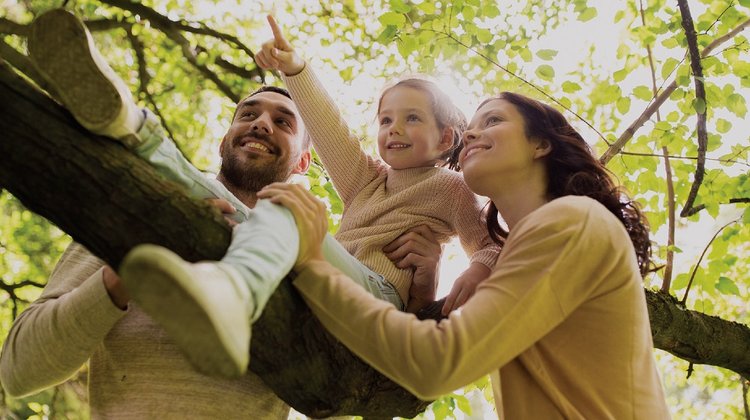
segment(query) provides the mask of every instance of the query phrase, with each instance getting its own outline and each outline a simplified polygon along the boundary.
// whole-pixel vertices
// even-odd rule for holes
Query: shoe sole
[[[189,275],[183,267],[185,263],[169,251],[153,245],[141,245],[126,256],[121,266],[120,275],[132,299],[167,332],[196,370],[209,376],[237,377],[244,373],[230,353],[226,351],[225,340],[217,333],[217,329],[188,286],[180,280]],[[191,325],[186,325],[186,320],[192,320]]]
[[[82,22],[65,10],[55,9],[40,16],[33,22],[28,39],[29,55],[45,78],[52,84],[64,105],[82,125],[92,131],[99,131],[113,122],[118,116],[122,107],[120,95],[115,87],[102,72],[92,56],[88,37]]]

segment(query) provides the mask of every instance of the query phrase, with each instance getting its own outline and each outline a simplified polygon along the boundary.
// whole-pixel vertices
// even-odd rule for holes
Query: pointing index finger
[[[288,44],[282,33],[280,28],[272,15],[268,15],[267,20],[271,28],[274,38],[275,42],[275,46],[279,48],[285,48]]]

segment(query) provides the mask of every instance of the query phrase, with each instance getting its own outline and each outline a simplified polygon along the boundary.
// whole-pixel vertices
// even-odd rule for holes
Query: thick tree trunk
[[[219,212],[208,204],[190,199],[180,187],[161,178],[150,165],[117,143],[94,135],[84,129],[60,106],[16,74],[0,58],[0,187],[7,189],[29,209],[47,218],[113,267],[117,267],[128,250],[139,243],[152,243],[166,246],[190,261],[221,258],[229,245],[231,230]],[[327,333],[311,313],[289,281],[284,281],[273,296],[260,320],[254,325],[250,366],[286,403],[313,418],[343,414],[355,414],[370,418],[412,417],[424,410],[427,405],[365,364]]]
[[[231,233],[218,211],[204,203],[193,201],[177,186],[161,179],[150,166],[116,143],[93,135],[78,125],[63,109],[0,62],[0,179],[0,185],[12,193],[31,210],[47,218],[106,261],[116,267],[127,251],[137,244],[147,242],[167,246],[189,260],[218,259],[227,248]],[[275,293],[263,315],[253,329],[251,368],[283,399],[297,410],[314,417],[356,413],[368,417],[413,417],[427,405],[364,364],[328,334],[311,314],[290,283],[286,280]],[[750,330],[747,326],[685,309],[668,296],[646,291],[656,347],[692,362],[717,365],[750,377]]]

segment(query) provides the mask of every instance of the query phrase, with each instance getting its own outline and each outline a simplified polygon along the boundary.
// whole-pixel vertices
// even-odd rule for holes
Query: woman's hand
[[[316,260],[324,260],[321,244],[328,230],[328,226],[326,206],[309,192],[302,185],[276,182],[265,187],[257,193],[258,198],[270,199],[270,201],[288,208],[294,216],[299,232],[300,244],[299,251],[294,270],[298,272],[305,268],[308,262]]]
[[[415,312],[435,300],[438,283],[438,270],[442,247],[436,239],[433,232],[425,225],[421,225],[408,231],[383,248],[385,255],[398,267],[404,269],[410,268],[414,270],[410,292],[410,298],[407,307],[407,312]]]
[[[274,38],[263,43],[261,47],[261,51],[256,54],[254,59],[259,66],[265,69],[273,69],[281,71],[288,76],[292,76],[301,72],[304,68],[305,62],[300,56],[296,54],[293,48],[283,35],[280,28],[271,15],[267,15],[267,19],[273,33]]]

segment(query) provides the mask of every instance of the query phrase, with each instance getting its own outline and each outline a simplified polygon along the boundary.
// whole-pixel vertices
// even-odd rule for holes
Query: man
[[[147,289],[125,288],[118,274],[76,242],[65,251],[40,297],[16,319],[0,356],[0,380],[10,396],[27,395],[66,380],[89,361],[89,399],[92,418],[171,416],[197,418],[219,418],[245,416],[256,418],[285,418],[289,409],[252,372],[235,379],[207,375],[193,369],[212,347],[206,346],[203,353],[183,355],[189,344],[192,319],[183,319],[182,331],[169,331],[177,326],[156,322],[143,308],[163,303],[166,296]],[[54,10],[37,18],[31,28],[29,47],[31,58],[61,96],[61,101],[87,129],[116,139],[153,164],[164,175],[186,186],[195,197],[222,197],[237,211],[233,216],[241,222],[234,234],[259,235],[259,249],[245,251],[252,258],[258,285],[244,285],[243,292],[232,288],[237,285],[193,284],[207,299],[197,306],[202,316],[224,318],[223,322],[250,322],[257,318],[279,281],[291,268],[297,253],[298,234],[291,213],[266,201],[257,204],[256,192],[270,182],[287,181],[292,174],[304,174],[310,162],[309,146],[298,111],[285,89],[265,87],[239,102],[233,120],[221,144],[222,166],[216,180],[206,178],[180,156],[171,141],[166,141],[156,119],[136,108],[126,87],[102,59],[81,21],[63,10]],[[327,254],[343,270],[357,271],[356,261],[331,239]],[[219,372],[229,377],[246,370],[250,333],[232,344],[240,372]],[[250,290],[249,304],[243,307],[236,297]],[[141,298],[133,305],[130,298],[135,291]],[[362,284],[377,295],[376,286]]]

